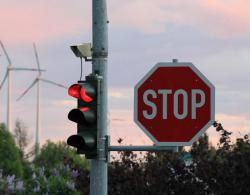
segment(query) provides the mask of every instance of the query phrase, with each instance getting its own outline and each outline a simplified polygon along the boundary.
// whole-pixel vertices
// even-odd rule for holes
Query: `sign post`
[[[157,63],[138,83],[135,87],[134,106],[134,121],[151,139],[157,146],[185,146],[190,145],[198,139],[214,122],[215,108],[215,89],[212,83],[191,63],[179,63],[176,61],[166,63]]]

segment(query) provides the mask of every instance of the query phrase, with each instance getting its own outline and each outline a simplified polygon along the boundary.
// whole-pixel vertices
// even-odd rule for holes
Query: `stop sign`
[[[210,127],[214,121],[215,109],[215,88],[205,76],[191,63],[180,63],[174,62],[172,63],[158,63],[141,79],[135,87],[134,93],[134,121],[151,139],[156,145],[173,146],[181,146],[190,145],[199,138],[201,134],[205,132]]]

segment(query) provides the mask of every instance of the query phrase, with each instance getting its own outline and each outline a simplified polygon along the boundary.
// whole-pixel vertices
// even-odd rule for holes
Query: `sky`
[[[250,14],[250,0],[189,0],[185,1],[177,0],[173,1],[159,0],[108,0],[109,38],[108,81],[108,121],[112,144],[117,144],[116,140],[120,137],[124,139],[124,144],[142,145],[153,143],[133,121],[134,85],[158,62],[169,62],[175,58],[182,62],[191,62],[215,85],[216,93],[216,120],[220,121],[226,129],[233,132],[234,137],[239,137],[249,132],[250,128]],[[76,0],[72,1],[62,0],[28,0],[24,1],[14,0],[0,0],[0,39],[4,44],[12,61],[13,66],[35,68],[36,64],[32,44],[36,43],[41,66],[45,71],[41,77],[69,86],[77,81],[80,76],[80,60],[74,56],[70,49],[70,45],[92,41],[91,8],[91,0]],[[76,101],[68,95],[66,89],[56,87],[45,83],[41,83],[41,129],[40,136],[42,145],[48,139],[55,141],[66,141],[68,136],[76,132],[76,125],[67,119],[68,112],[76,105]],[[12,81],[12,127],[17,119],[23,121],[34,141],[35,137],[36,87],[32,88],[19,102],[15,99],[31,84],[38,74],[31,72],[20,72],[14,71]],[[0,93],[0,122],[6,122],[6,92],[6,82]],[[2,80],[8,64],[2,50],[0,50],[0,80]],[[219,138],[213,127],[207,130],[213,143]],[[84,61],[83,68],[84,76],[91,72],[91,63]]]

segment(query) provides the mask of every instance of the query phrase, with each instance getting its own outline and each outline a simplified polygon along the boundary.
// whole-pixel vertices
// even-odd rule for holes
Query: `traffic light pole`
[[[92,70],[93,74],[97,74],[101,77],[100,84],[100,93],[98,102],[98,106],[97,121],[98,121],[97,144],[98,154],[96,159],[91,160],[90,181],[90,195],[107,195],[107,175],[106,146],[106,136],[108,135],[107,126],[107,71],[108,45],[108,30],[107,9],[106,0],[92,0],[92,24],[93,32],[92,63]]]

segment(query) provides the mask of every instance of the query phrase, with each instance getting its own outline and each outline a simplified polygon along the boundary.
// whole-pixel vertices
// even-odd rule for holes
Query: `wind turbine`
[[[0,90],[1,90],[7,78],[8,78],[7,95],[7,127],[10,132],[11,130],[11,97],[12,79],[12,71],[38,71],[38,69],[30,68],[12,67],[12,63],[8,54],[1,40],[0,39],[0,44],[3,51],[7,59],[8,63],[7,69],[4,77],[0,85]],[[39,68],[39,71],[43,71],[45,70],[40,70]]]
[[[33,45],[36,61],[38,69],[38,74],[34,81],[31,84],[17,99],[17,101],[21,99],[36,83],[37,87],[37,103],[36,120],[36,131],[35,148],[35,153],[36,157],[39,152],[39,142],[40,124],[40,81],[42,81],[59,87],[67,89],[67,87],[63,85],[57,83],[53,81],[45,79],[42,77],[42,73],[40,68],[40,64],[36,47],[35,43],[33,43]]]

